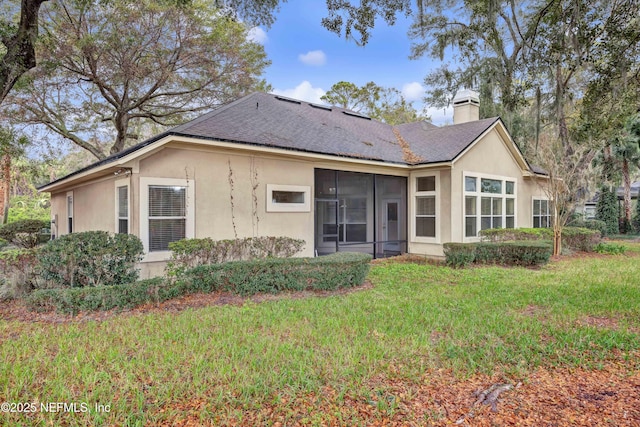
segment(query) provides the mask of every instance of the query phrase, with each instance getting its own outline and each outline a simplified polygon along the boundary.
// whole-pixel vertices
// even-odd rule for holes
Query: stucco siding
[[[147,178],[156,177],[195,180],[195,238],[209,237],[218,240],[239,237],[266,236],[286,236],[304,239],[306,243],[302,256],[311,256],[313,252],[314,225],[313,208],[311,203],[308,212],[266,212],[267,184],[305,186],[309,187],[308,197],[312,194],[314,176],[312,163],[237,155],[225,152],[167,148],[140,161],[139,176]]]

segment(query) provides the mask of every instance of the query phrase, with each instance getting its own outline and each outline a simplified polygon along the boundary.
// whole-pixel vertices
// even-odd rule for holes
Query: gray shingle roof
[[[407,163],[405,155],[393,127],[342,108],[321,106],[265,93],[254,93],[171,130],[173,134],[226,140],[287,149],[396,163]],[[397,131],[407,142],[411,151],[423,160],[417,163],[432,163],[452,160],[498,119],[494,118],[441,128],[425,122],[420,122],[397,126]]]
[[[493,118],[449,126],[439,127],[426,122],[405,124],[394,127],[343,108],[323,106],[270,94],[258,92],[244,97],[218,108],[206,114],[64,177],[47,185],[112,162],[170,135],[176,135],[270,147],[306,152],[380,161],[398,164],[425,164],[452,161],[500,118]]]

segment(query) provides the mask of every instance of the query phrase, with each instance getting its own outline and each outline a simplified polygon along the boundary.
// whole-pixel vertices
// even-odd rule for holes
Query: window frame
[[[513,217],[513,228],[518,228],[517,213],[518,183],[517,178],[506,176],[493,175],[468,171],[463,171],[462,176],[462,210],[462,224],[461,229],[463,242],[476,242],[480,240],[479,232],[482,230],[482,217],[489,218],[493,225],[494,218],[500,218],[501,228],[506,228],[507,218]],[[487,192],[482,192],[482,179],[501,181],[501,193]],[[476,236],[466,236],[466,228],[467,218],[475,218],[476,232]],[[475,198],[475,215],[467,215],[466,202],[467,197]],[[490,198],[491,215],[482,215],[482,198]],[[466,178],[475,178],[476,182],[475,191],[466,191]],[[501,199],[500,211],[500,215],[494,215],[494,199]],[[513,199],[513,214],[507,214],[507,199]],[[507,191],[507,182],[513,182],[513,193],[508,195]]]
[[[72,234],[75,228],[74,209],[75,202],[74,197],[74,191],[68,191],[65,198],[66,208],[66,228],[67,234]]]
[[[165,261],[170,259],[171,251],[157,251],[149,252],[149,187],[152,186],[163,186],[182,187],[186,188],[186,205],[185,238],[195,238],[195,181],[183,179],[147,177],[141,177],[139,185],[140,201],[140,237],[143,243],[145,255],[141,262],[148,262]]]
[[[552,228],[551,200],[545,197],[535,196],[532,199],[532,203],[531,208],[532,206],[531,214],[532,222],[531,224],[532,228]],[[537,215],[535,213],[535,204],[536,200],[540,202],[545,201],[547,202],[547,211],[546,215],[542,215],[541,213]],[[535,219],[537,216],[540,220],[540,224],[543,217],[547,217],[547,227],[538,226],[538,227],[535,226]]]
[[[114,181],[115,203],[115,214],[114,233],[118,234],[131,234],[131,187],[129,179],[122,179]],[[120,216],[119,207],[120,197],[119,190],[122,186],[127,188],[127,217]],[[121,233],[119,225],[120,220],[127,219],[127,233]]]
[[[441,236],[440,227],[440,192],[440,171],[426,171],[412,174],[409,178],[411,188],[409,201],[411,205],[410,209],[411,213],[411,241],[418,243],[440,243]],[[418,204],[417,200],[421,197],[435,197],[435,213],[433,216],[435,219],[435,236],[417,236],[417,220],[418,216],[417,211]],[[431,176],[435,177],[435,190],[431,191],[418,191],[418,179]],[[431,215],[422,215],[419,217],[431,217]]]
[[[311,212],[311,186],[288,185],[276,184],[266,184],[266,212]],[[304,199],[303,203],[279,203],[273,201],[273,192],[292,192],[303,193]]]

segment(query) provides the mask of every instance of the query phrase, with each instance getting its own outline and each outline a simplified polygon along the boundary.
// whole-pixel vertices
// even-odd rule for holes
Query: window
[[[469,175],[464,177],[464,188],[465,192],[464,199],[464,237],[476,237],[479,230],[494,228],[515,228],[515,206],[516,188],[515,181],[496,177],[486,177]]]
[[[128,180],[120,180],[115,182],[116,190],[116,202],[115,207],[116,211],[115,226],[115,232],[122,234],[129,234],[129,187]]]
[[[415,182],[415,237],[420,238],[436,238],[437,230],[436,222],[437,216],[437,209],[436,190],[437,184],[435,175],[430,176],[416,177]]]
[[[195,191],[195,182],[179,179],[157,178],[140,178],[141,235],[146,254],[144,261],[159,261],[169,258],[167,254],[169,243],[186,238],[194,238],[194,222],[195,218],[193,202]]]
[[[267,184],[266,209],[267,212],[310,212],[310,186],[279,185]]]
[[[67,192],[67,226],[67,231],[69,234],[73,233],[74,227],[74,220],[73,197],[73,192]]]
[[[548,200],[542,199],[533,199],[533,228],[547,228],[551,226],[550,203]]]

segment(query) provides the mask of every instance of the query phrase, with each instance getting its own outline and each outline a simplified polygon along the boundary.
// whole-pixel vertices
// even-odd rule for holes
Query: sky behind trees
[[[395,26],[389,26],[382,20],[378,21],[367,46],[361,47],[351,40],[336,36],[321,25],[321,18],[327,15],[325,2],[288,2],[282,4],[272,27],[266,30],[260,28],[252,30],[255,40],[262,42],[272,64],[266,69],[265,78],[273,87],[275,93],[322,104],[320,97],[338,81],[348,81],[360,86],[372,81],[381,86],[395,88],[401,91],[408,101],[412,101],[415,108],[421,111],[424,92],[424,77],[442,64],[427,57],[414,60],[409,60],[411,41],[406,34],[413,19],[399,14]],[[452,122],[452,109],[429,109],[427,114],[431,116],[433,123],[438,125]]]

